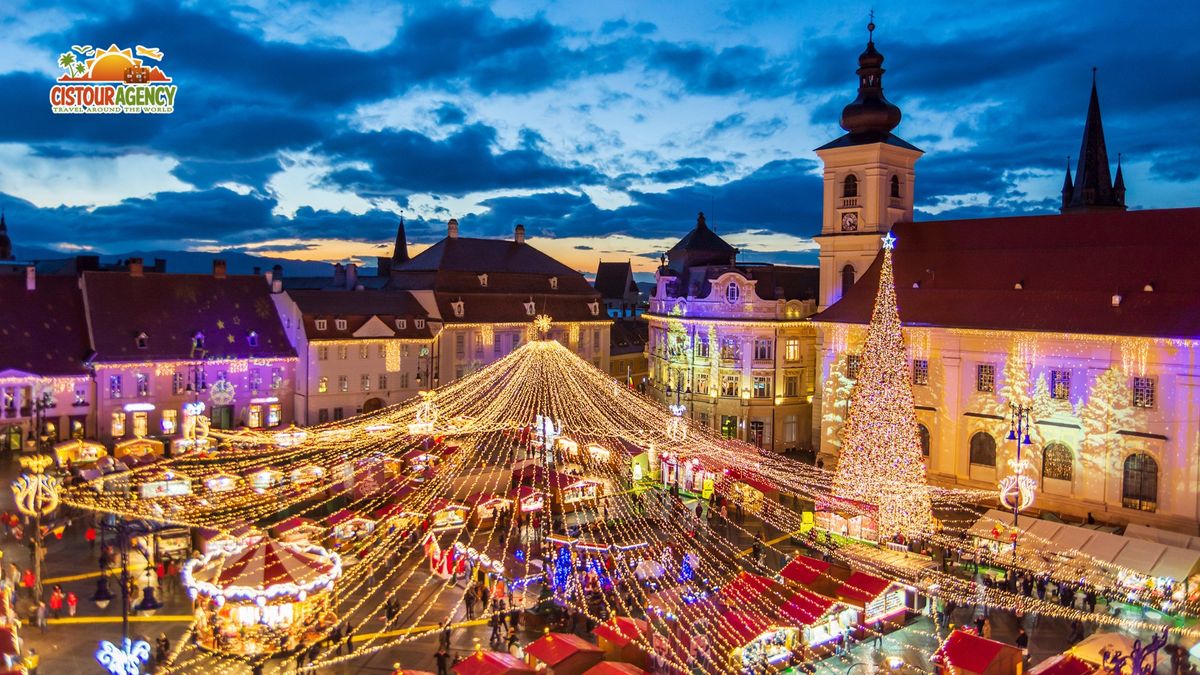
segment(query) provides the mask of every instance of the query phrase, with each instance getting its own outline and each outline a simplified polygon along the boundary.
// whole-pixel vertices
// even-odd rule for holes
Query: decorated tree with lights
[[[1105,457],[1108,450],[1118,443],[1116,433],[1125,425],[1130,412],[1131,393],[1124,372],[1121,368],[1115,367],[1107,370],[1095,378],[1086,401],[1081,407],[1079,412],[1084,434],[1082,445],[1083,455],[1090,457]]]
[[[835,497],[865,504],[876,510],[880,537],[891,537],[897,534],[912,536],[928,531],[932,520],[930,498],[927,489],[907,357],[896,300],[892,256],[895,240],[889,233],[885,238],[879,286],[843,433],[841,454],[836,471],[833,492]]]

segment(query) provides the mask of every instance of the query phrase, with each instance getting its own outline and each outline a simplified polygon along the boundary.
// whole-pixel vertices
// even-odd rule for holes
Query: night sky
[[[443,237],[447,218],[458,217],[464,236],[511,236],[514,223],[524,222],[533,244],[586,272],[600,260],[632,259],[642,272],[693,224],[699,210],[749,260],[814,264],[820,213],[819,167],[812,149],[840,135],[839,110],[854,97],[856,57],[865,47],[869,2],[504,2],[455,5],[363,1],[295,3],[248,0],[236,3],[3,3],[0,11],[0,87],[5,101],[0,136],[0,198],[18,254],[44,257],[52,251],[229,250],[308,260],[368,259],[388,251],[400,213],[416,248]],[[916,168],[918,220],[1056,211],[1067,157],[1077,155],[1095,65],[1110,157],[1122,152],[1131,208],[1200,205],[1200,39],[1200,3],[1102,2],[970,3],[952,1],[876,3],[876,46],[886,57],[885,94],[905,112],[897,134],[927,152]],[[180,88],[171,115],[51,115],[48,98],[60,55],[76,44],[107,45],[157,47],[165,56],[158,64]]]

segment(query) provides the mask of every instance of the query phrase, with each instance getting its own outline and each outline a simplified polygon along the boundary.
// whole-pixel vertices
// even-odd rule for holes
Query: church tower
[[[13,260],[12,244],[7,231],[7,227],[4,214],[0,211],[0,261],[6,261]]]
[[[1098,98],[1094,67],[1093,78],[1088,109],[1075,176],[1073,182],[1068,167],[1062,194],[1061,213],[1125,210],[1125,185],[1119,158],[1115,182],[1111,175]]]
[[[840,124],[847,134],[815,150],[824,165],[823,220],[821,233],[816,239],[820,247],[820,297],[818,310],[822,310],[840,299],[846,289],[865,272],[879,251],[881,238],[896,222],[913,220],[914,165],[924,152],[891,133],[901,121],[901,110],[884,97],[882,81],[884,56],[873,45],[874,22],[868,24],[869,38],[866,49],[858,58],[858,97],[843,109]]]

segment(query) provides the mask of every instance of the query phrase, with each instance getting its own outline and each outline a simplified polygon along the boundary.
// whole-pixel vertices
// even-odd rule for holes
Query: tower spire
[[[1088,109],[1070,202],[1063,207],[1062,212],[1119,209],[1125,209],[1123,202],[1117,199],[1110,171],[1098,97],[1096,78],[1097,69],[1093,67],[1093,78]]]
[[[401,215],[399,222],[391,261],[393,270],[397,266],[409,260],[409,256],[407,248],[406,234],[403,215]]]
[[[871,20],[868,24],[868,44],[858,60],[859,66],[856,72],[859,78],[858,97],[843,109],[840,123],[855,142],[865,143],[885,141],[891,132],[900,122],[902,116],[899,108],[884,97],[882,82],[884,56],[876,49],[873,40],[873,32],[875,28],[872,9]]]
[[[11,240],[8,235],[4,208],[0,206],[0,261],[9,260],[14,259],[12,248]]]

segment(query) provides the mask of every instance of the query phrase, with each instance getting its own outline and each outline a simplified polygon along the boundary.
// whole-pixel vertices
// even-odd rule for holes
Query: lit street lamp
[[[163,606],[155,596],[153,587],[150,583],[144,588],[142,600],[130,608],[130,589],[129,556],[132,537],[150,534],[150,529],[142,522],[129,523],[121,518],[110,524],[102,517],[100,524],[101,533],[112,532],[116,535],[121,561],[120,590],[122,617],[122,641],[116,644],[102,639],[94,658],[113,675],[135,675],[141,672],[141,664],[147,662],[150,656],[150,645],[144,641],[132,641],[129,636],[129,611],[152,613]],[[100,576],[96,590],[91,599],[101,609],[106,608],[115,597],[108,586],[106,556],[102,553],[100,560]]]
[[[1015,459],[1009,462],[1014,474],[1003,477],[999,485],[999,500],[1005,506],[1011,509],[1013,516],[1013,529],[1012,536],[1013,552],[1015,557],[1019,530],[1018,525],[1019,512],[1032,505],[1034,498],[1035,480],[1026,474],[1029,462],[1021,457],[1022,446],[1032,445],[1029,434],[1031,426],[1030,415],[1032,407],[1028,405],[1010,404],[1010,429],[1007,439],[1016,442]]]

